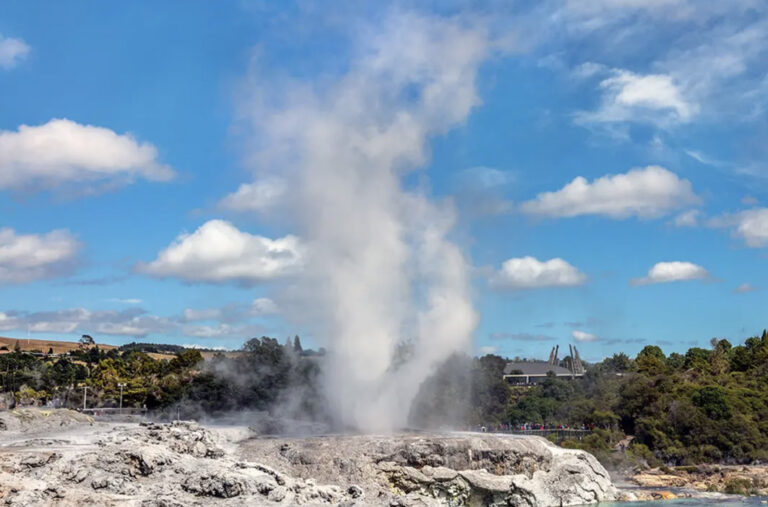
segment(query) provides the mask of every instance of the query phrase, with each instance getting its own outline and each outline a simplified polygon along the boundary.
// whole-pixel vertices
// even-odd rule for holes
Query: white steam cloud
[[[262,169],[259,178],[282,177],[286,184],[285,198],[307,250],[306,264],[292,293],[302,301],[280,301],[286,313],[308,319],[314,336],[328,343],[329,355],[325,378],[328,398],[342,425],[373,431],[396,429],[406,423],[409,407],[424,379],[454,352],[468,348],[477,319],[470,297],[469,269],[460,249],[448,237],[455,219],[451,203],[433,203],[424,194],[405,190],[401,180],[405,173],[427,162],[429,138],[464,122],[473,106],[478,105],[475,82],[479,66],[487,57],[491,46],[485,31],[450,20],[399,14],[390,17],[376,32],[365,32],[347,73],[323,89],[281,85],[274,100],[263,100],[270,91],[257,86],[249,115],[256,127],[256,159]],[[397,355],[399,343],[410,342],[406,361]],[[266,103],[282,105],[278,110],[265,107]]]

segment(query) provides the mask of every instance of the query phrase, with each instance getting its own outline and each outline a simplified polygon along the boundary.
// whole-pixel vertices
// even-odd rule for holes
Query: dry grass
[[[52,348],[54,354],[65,354],[71,351],[79,349],[79,342],[75,342],[18,338],[0,337],[0,347],[6,346],[9,350],[13,350],[17,341],[18,341],[21,347],[22,351],[39,351],[46,353]],[[166,353],[148,353],[149,356],[157,360],[169,360],[174,358],[176,354]],[[100,343],[96,343],[98,347],[103,350],[108,350],[118,348],[118,346]],[[201,351],[203,358],[209,361],[215,354],[215,352],[205,351]],[[228,351],[223,353],[228,357],[233,357],[239,355],[240,351]]]
[[[22,338],[16,338],[0,337],[0,347],[5,346],[12,351],[18,341],[21,347],[22,351],[30,351],[37,350],[46,353],[52,348],[54,354],[63,354],[79,348],[79,342],[74,342],[30,339]],[[111,345],[97,343],[98,347],[103,350],[110,350],[118,347]]]

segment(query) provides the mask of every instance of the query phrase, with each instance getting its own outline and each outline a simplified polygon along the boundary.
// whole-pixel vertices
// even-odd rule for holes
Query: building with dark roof
[[[503,373],[503,378],[513,384],[533,384],[538,383],[544,380],[551,371],[556,377],[564,377],[571,378],[583,376],[583,373],[575,373],[568,369],[558,365],[553,365],[543,361],[541,362],[509,362],[505,367]]]

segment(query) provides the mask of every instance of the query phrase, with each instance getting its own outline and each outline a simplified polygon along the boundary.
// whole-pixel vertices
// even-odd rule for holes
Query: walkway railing
[[[559,429],[555,428],[535,429],[522,429],[518,428],[508,429],[502,429],[490,427],[485,432],[492,433],[498,433],[520,435],[525,435],[540,436],[546,438],[551,435],[555,435],[555,439],[558,443],[568,439],[581,440],[594,431],[590,429]]]

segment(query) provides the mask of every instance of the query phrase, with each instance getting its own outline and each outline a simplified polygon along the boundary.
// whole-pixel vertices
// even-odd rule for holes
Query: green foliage
[[[574,428],[585,426],[596,429],[593,434],[581,440],[567,441],[562,445],[587,449],[605,461],[612,462],[618,459],[613,449],[627,434],[635,437],[622,463],[685,465],[722,461],[744,463],[768,460],[768,332],[759,337],[748,338],[744,345],[734,346],[726,340],[712,339],[711,349],[693,348],[682,354],[672,353],[667,358],[658,346],[647,346],[633,359],[618,353],[600,363],[588,366],[586,374],[578,379],[548,377],[542,383],[532,386],[503,386],[498,383],[505,360],[497,356],[487,356],[474,360],[470,373],[472,388],[467,399],[456,387],[442,393],[438,387],[455,377],[456,366],[436,372],[436,377],[442,380],[430,389],[444,404],[451,403],[467,407],[466,424],[492,426],[500,424],[556,427],[562,425]]]
[[[730,494],[748,495],[752,487],[752,481],[746,478],[731,478],[726,481],[724,491],[725,493]]]

